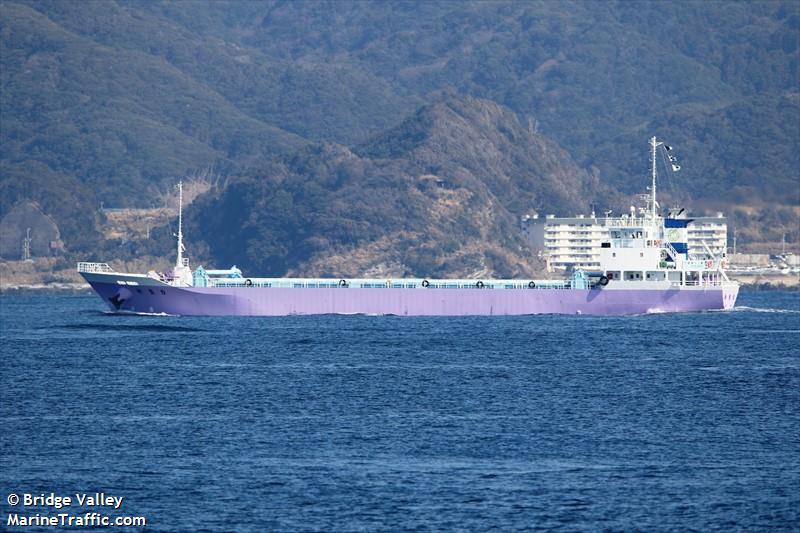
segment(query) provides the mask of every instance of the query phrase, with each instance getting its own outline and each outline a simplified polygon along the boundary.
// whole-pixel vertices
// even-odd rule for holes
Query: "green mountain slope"
[[[689,206],[710,203],[722,208],[727,204],[742,204],[761,206],[771,203],[800,205],[800,119],[800,93],[758,96],[713,109],[705,109],[694,106],[673,109],[644,126],[625,133],[614,139],[602,140],[597,145],[598,158],[589,162],[600,169],[601,175],[609,177],[607,184],[633,194],[641,184],[626,182],[625,176],[647,173],[646,146],[641,141],[649,132],[656,131],[673,146],[681,168],[679,172],[662,174],[661,190],[669,197]],[[634,145],[638,150],[620,150]],[[618,168],[625,171],[616,175]]]
[[[197,4],[205,16],[196,21],[175,10],[153,5],[149,8],[190,27],[237,36],[243,46],[255,47],[271,57],[307,63],[335,63],[355,65],[388,81],[399,90],[424,98],[443,89],[486,98],[505,104],[569,150],[582,165],[602,165],[602,178],[636,184],[640,169],[625,160],[606,160],[611,145],[622,151],[636,151],[637,145],[627,144],[631,138],[666,133],[697,146],[701,138],[739,139],[749,147],[748,151],[734,150],[725,157],[692,149],[686,153],[703,172],[696,175],[692,195],[722,195],[736,202],[743,186],[770,200],[782,197],[786,183],[785,169],[797,168],[797,138],[790,124],[775,124],[776,116],[788,123],[800,121],[796,108],[785,106],[786,98],[796,98],[800,84],[800,4],[793,2],[473,2],[444,2],[378,3],[336,2],[274,2],[261,7],[231,3]],[[769,154],[759,174],[749,170],[755,152]],[[724,120],[715,118],[720,109],[727,109]]]
[[[155,195],[155,186],[186,173],[188,169],[205,167],[221,160],[233,159],[253,162],[301,146],[303,139],[251,118],[227,102],[219,95],[163,61],[136,51],[113,49],[68,31],[26,6],[4,3],[2,9],[2,101],[3,123],[0,150],[3,159],[11,162],[38,161],[58,171],[77,177],[110,205],[147,205]]]
[[[224,264],[234,263],[251,271],[278,275],[289,274],[342,276],[365,275],[469,276],[480,275],[510,276],[531,273],[538,263],[518,235],[518,216],[537,204],[567,210],[586,210],[586,198],[607,194],[592,177],[577,167],[563,150],[550,141],[529,131],[511,111],[486,100],[450,98],[423,108],[397,127],[352,150],[340,145],[327,144],[308,147],[266,169],[233,181],[220,192],[193,204],[188,219],[189,234],[205,241],[212,256]]]
[[[66,30],[118,51],[136,51],[167,64],[195,82],[216,93],[233,106],[250,117],[312,140],[333,140],[344,143],[357,142],[383,129],[416,107],[416,102],[396,96],[387,82],[347,63],[327,62],[313,63],[284,61],[265,55],[256,48],[242,46],[235,37],[223,32],[205,32],[200,34],[150,10],[156,6],[147,4],[97,1],[84,3],[88,12],[76,10],[73,5],[61,2],[33,2],[29,5]],[[180,8],[192,16],[214,5],[191,6],[187,3]],[[230,8],[240,11],[248,6],[242,3]]]

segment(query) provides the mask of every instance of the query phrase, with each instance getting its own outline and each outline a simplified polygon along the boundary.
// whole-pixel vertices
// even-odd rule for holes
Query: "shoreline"
[[[0,285],[0,295],[14,294],[12,295],[30,294],[94,294],[89,283],[72,283],[56,282],[54,283],[13,284],[4,284]]]
[[[741,290],[748,291],[767,291],[771,290],[790,291],[800,291],[800,276],[787,274],[771,275],[757,274],[753,275],[731,274],[727,276],[733,281],[739,282],[741,286]]]

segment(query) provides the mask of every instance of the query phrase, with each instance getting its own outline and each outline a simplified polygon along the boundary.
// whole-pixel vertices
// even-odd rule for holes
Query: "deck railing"
[[[405,289],[452,289],[503,290],[515,289],[526,290],[589,288],[599,288],[595,281],[589,280],[582,284],[575,280],[540,280],[533,282],[520,282],[516,280],[500,280],[484,281],[480,287],[477,281],[457,280],[431,280],[424,286],[421,281],[397,280],[392,281],[372,280],[346,280],[343,285],[336,279],[314,279],[236,278],[209,278],[207,287],[246,288],[302,288],[375,289],[382,288]],[[697,279],[686,280],[682,282],[674,280],[635,280],[644,283],[653,282],[667,282],[670,287],[689,286],[687,287],[716,286],[726,285],[726,280],[715,274]],[[161,278],[162,281],[169,283],[170,279]]]
[[[106,263],[86,262],[77,262],[77,272],[98,273],[107,273],[114,272],[112,268]]]
[[[480,290],[503,289],[570,289],[572,285],[570,280],[540,280],[532,282],[521,282],[517,280],[494,280],[490,281],[468,280],[430,280],[423,284],[423,280],[375,280],[355,279],[345,280],[343,285],[340,280],[332,279],[286,279],[264,278],[208,278],[208,287],[251,288],[306,288],[373,289],[382,288],[405,289],[473,289]]]

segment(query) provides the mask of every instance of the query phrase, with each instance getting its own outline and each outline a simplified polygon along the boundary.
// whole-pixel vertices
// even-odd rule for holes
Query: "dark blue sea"
[[[148,526],[115,529],[121,531],[500,531],[523,530],[588,531],[787,531],[800,529],[800,293],[742,293],[736,311],[609,318],[562,316],[431,318],[348,316],[264,318],[202,318],[122,316],[107,314],[97,296],[3,296],[0,389],[2,530],[37,530],[8,526],[8,515],[85,514],[73,499],[76,492],[124,497],[120,509],[100,510],[104,516],[146,516]],[[8,495],[73,495],[72,508],[9,506]]]

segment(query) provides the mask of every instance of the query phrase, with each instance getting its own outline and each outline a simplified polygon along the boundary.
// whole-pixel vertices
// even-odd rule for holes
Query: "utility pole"
[[[30,250],[31,240],[32,240],[30,236],[31,228],[27,228],[26,232],[26,236],[23,240],[22,247],[22,260],[27,262],[32,261],[31,256]]]
[[[737,229],[734,228],[733,233],[733,254],[735,257],[736,253],[737,233]]]

